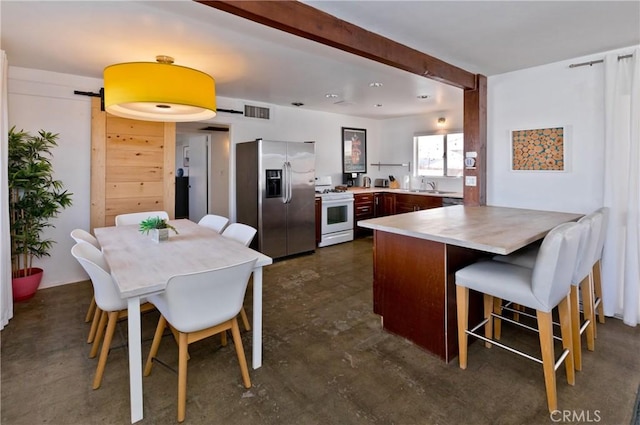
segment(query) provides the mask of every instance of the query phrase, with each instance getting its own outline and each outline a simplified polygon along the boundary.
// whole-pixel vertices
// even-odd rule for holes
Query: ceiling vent
[[[256,118],[270,120],[270,109],[265,107],[261,107],[249,105],[244,105],[244,116],[250,118]]]

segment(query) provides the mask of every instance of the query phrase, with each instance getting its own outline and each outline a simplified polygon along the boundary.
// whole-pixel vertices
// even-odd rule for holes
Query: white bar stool
[[[575,373],[572,352],[572,339],[569,294],[581,237],[586,228],[584,224],[572,223],[565,223],[551,230],[544,239],[540,247],[535,265],[533,269],[495,261],[484,261],[467,266],[456,272],[456,285],[460,368],[467,369],[467,353],[468,335],[472,335],[485,341],[488,348],[493,344],[542,364],[544,373],[548,407],[550,413],[557,409],[556,370],[564,360],[568,384],[575,385]],[[501,304],[502,299],[536,310],[542,359],[538,359],[499,342],[493,339],[493,317],[500,315],[495,312]],[[484,309],[485,319],[479,324],[469,331],[468,318],[468,310],[469,288],[484,294]],[[559,307],[563,352],[557,361],[554,354],[552,311],[555,307]],[[484,336],[475,331],[484,326]]]

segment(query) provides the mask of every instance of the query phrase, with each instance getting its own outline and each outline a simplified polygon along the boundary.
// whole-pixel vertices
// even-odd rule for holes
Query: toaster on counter
[[[387,179],[375,179],[374,182],[374,187],[388,188],[389,186],[389,180]]]

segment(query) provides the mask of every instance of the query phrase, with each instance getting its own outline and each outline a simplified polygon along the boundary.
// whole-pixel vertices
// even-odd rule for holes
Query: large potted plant
[[[33,259],[51,255],[50,250],[55,240],[43,238],[43,231],[48,227],[54,227],[51,221],[63,209],[71,205],[71,194],[64,190],[62,182],[53,178],[53,168],[51,162],[51,149],[57,145],[58,135],[42,130],[35,136],[23,130],[17,132],[13,126],[9,131],[8,150],[8,176],[11,243],[13,300],[20,301],[31,298],[35,293],[42,278],[42,269],[33,267]]]

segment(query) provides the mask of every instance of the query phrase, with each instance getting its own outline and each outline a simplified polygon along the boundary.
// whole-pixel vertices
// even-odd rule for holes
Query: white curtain
[[[11,281],[11,256],[8,202],[8,110],[8,97],[7,82],[8,64],[6,54],[3,50],[0,50],[0,83],[1,87],[0,96],[0,168],[1,172],[0,179],[0,286],[0,331],[6,325],[13,316],[13,307]]]
[[[605,62],[605,175],[604,203],[610,210],[607,234],[602,260],[603,274],[603,298],[605,315],[622,317],[625,324],[636,326],[640,321],[640,231],[639,227],[640,193],[640,49],[636,48],[631,58],[618,59],[618,54],[606,55]]]

